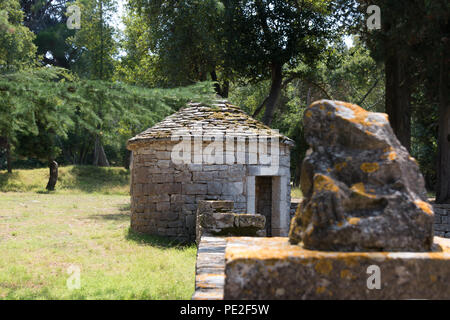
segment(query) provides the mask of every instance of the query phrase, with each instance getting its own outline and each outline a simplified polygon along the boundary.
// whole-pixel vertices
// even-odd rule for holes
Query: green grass
[[[44,189],[48,175],[47,169],[17,170],[12,176],[0,172],[0,191],[27,191],[23,192],[0,192],[0,299],[190,299],[194,289],[196,245],[181,246],[161,238],[136,234],[129,230],[130,219],[129,176],[126,170],[118,168],[66,167],[61,169],[56,192],[46,193]],[[70,290],[67,286],[69,266],[80,267],[81,289]]]
[[[93,193],[104,194],[129,195],[129,171],[123,168],[117,167],[112,167],[106,168],[90,166],[68,166],[59,168],[58,181],[56,185],[56,193]],[[5,171],[0,172],[0,192],[46,192],[45,187],[48,181],[49,175],[49,168],[43,168],[41,169],[25,169],[13,170],[13,174],[9,174]]]
[[[130,199],[129,194],[129,172],[122,168],[100,168],[87,166],[60,167],[57,191],[49,193],[44,189],[48,179],[48,169],[16,170],[11,175],[0,171],[0,299],[190,299],[194,288],[196,249],[195,245],[181,246],[156,237],[140,235],[129,230]],[[66,283],[69,277],[68,269],[72,265],[81,269],[81,289],[69,290]],[[301,198],[301,190],[297,188],[292,190],[292,198]]]
[[[303,198],[303,195],[301,189],[300,191],[300,187],[292,187],[291,190],[291,198],[294,199],[299,199]]]

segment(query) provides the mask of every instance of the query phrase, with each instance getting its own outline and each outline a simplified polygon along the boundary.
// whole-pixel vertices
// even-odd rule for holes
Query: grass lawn
[[[59,168],[58,181],[56,187],[56,193],[93,193],[100,194],[129,195],[129,171],[119,167],[112,167],[106,168],[90,166],[68,166]],[[40,169],[29,169],[13,170],[13,174],[9,174],[5,171],[0,171],[0,192],[31,192],[46,193],[45,187],[48,181],[49,175],[49,168],[42,168]]]
[[[196,246],[179,246],[156,237],[138,235],[129,230],[130,199],[129,194],[129,172],[122,168],[100,168],[87,166],[60,167],[57,191],[48,193],[45,189],[48,178],[48,169],[16,170],[11,175],[0,171],[0,299],[190,299],[194,289]],[[71,275],[67,272],[71,266],[80,269],[81,289],[68,290],[67,281]],[[293,198],[301,197],[300,189],[292,189]]]
[[[128,174],[121,168],[102,169],[86,167],[67,167],[60,170],[59,192],[51,193],[44,192],[48,171],[43,169],[17,171],[7,180],[2,172],[0,176],[0,189],[25,190],[29,192],[0,192],[0,299],[190,299],[194,289],[196,246],[179,246],[155,237],[137,235],[129,230],[129,215]],[[81,289],[69,290],[67,286],[68,269],[71,265],[80,268]]]

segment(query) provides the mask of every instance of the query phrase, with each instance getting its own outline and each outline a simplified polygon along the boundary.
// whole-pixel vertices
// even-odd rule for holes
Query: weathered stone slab
[[[429,251],[433,240],[433,225],[434,219],[433,208],[428,202],[423,178],[416,162],[397,139],[390,125],[386,114],[369,112],[355,105],[337,101],[322,100],[312,104],[306,111],[304,119],[305,137],[311,148],[302,165],[301,188],[305,198],[298,210],[291,226],[290,235],[291,243],[303,242],[305,248],[332,251]]]
[[[202,237],[200,241],[197,253],[195,286],[195,291],[192,297],[193,300],[223,300],[224,274],[225,250],[226,246],[226,239],[218,237]]]
[[[287,238],[227,238],[227,246],[225,256],[225,280],[224,299],[392,299],[450,299],[450,240],[442,238],[434,237],[433,252],[329,252],[309,250],[300,245],[291,245]],[[374,276],[379,267],[379,289],[374,288],[377,284]]]
[[[232,212],[233,208],[233,202],[224,200],[199,200],[198,205],[196,221],[196,239],[198,244],[201,237],[206,236],[265,236],[265,225],[266,221],[264,216],[257,214],[240,214]]]

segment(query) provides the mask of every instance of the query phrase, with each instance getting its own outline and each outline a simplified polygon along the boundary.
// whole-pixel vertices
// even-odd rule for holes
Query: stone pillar
[[[255,196],[255,176],[248,176],[246,181],[247,185],[247,213],[251,214],[255,214],[256,213],[255,204],[256,199]]]

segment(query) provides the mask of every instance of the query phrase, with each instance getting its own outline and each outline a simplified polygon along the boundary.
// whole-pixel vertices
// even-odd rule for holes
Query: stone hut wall
[[[450,238],[450,204],[433,204],[435,216],[435,225],[434,223],[435,235],[438,236],[443,237]]]
[[[255,176],[265,175],[265,168],[261,166],[242,164],[213,164],[209,165],[191,164],[175,165],[171,159],[171,151],[177,141],[155,141],[147,142],[133,151],[132,157],[131,198],[131,228],[136,231],[148,234],[163,236],[183,241],[191,241],[195,239],[195,232],[197,201],[202,200],[230,200],[234,202],[234,213],[255,213],[251,206],[247,204],[247,200],[255,198],[254,190]],[[290,186],[289,181],[290,175],[289,171],[290,155],[289,147],[280,143],[280,165],[278,171],[274,176],[280,176],[282,180],[281,192],[286,192],[286,198],[280,209],[286,220],[285,226],[274,225],[283,235],[287,235],[289,221]]]

